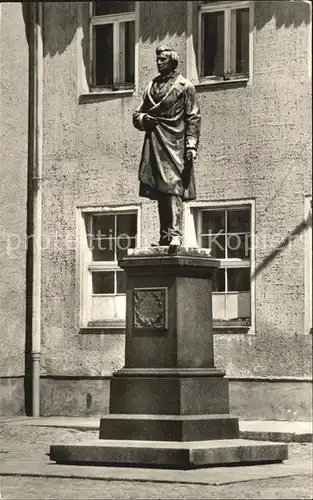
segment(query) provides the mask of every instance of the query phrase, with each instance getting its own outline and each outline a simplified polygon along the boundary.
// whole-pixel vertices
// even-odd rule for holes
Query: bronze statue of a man
[[[139,170],[139,178],[140,184],[139,195],[158,201],[158,206],[160,225],[160,246],[175,245],[181,245],[182,241],[183,202],[196,198],[193,163],[196,158],[200,132],[200,111],[196,102],[195,89],[192,83],[177,72],[178,55],[170,46],[158,46],[156,50],[156,59],[159,75],[150,82],[143,96],[143,102],[133,115],[133,125],[139,130],[146,131]]]

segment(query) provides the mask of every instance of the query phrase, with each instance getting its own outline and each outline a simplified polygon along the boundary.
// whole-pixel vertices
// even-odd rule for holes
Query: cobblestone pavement
[[[45,427],[33,427],[13,424],[4,424],[2,427],[3,443],[2,447],[5,452],[3,460],[11,460],[15,459],[22,460],[37,460],[42,459],[46,461],[49,450],[51,444],[56,443],[80,442],[86,440],[97,438],[99,431],[83,431],[72,429]]]
[[[233,484],[210,485],[192,484],[173,484],[158,482],[141,482],[135,481],[76,479],[32,477],[1,477],[1,495],[2,499],[22,500],[61,499],[69,500],[74,499],[88,500],[107,499],[193,499],[233,499],[237,498],[266,499],[313,499],[310,475],[305,474],[282,478],[249,479],[249,467],[247,467],[247,481]],[[5,424],[1,429],[1,463],[19,461],[48,461],[49,446],[54,443],[77,442],[97,438],[99,431],[82,431],[71,429],[26,426]],[[312,456],[312,444],[293,444],[289,445],[290,462],[299,463],[306,461]]]

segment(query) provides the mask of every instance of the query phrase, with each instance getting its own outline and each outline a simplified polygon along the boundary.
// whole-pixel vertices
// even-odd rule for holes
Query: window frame
[[[99,206],[77,207],[77,260],[79,263],[79,277],[80,289],[79,312],[79,325],[80,329],[98,330],[100,328],[90,326],[90,316],[93,297],[117,297],[125,295],[120,293],[106,294],[92,294],[92,271],[100,272],[107,271],[116,271],[120,269],[116,261],[90,261],[91,251],[88,244],[88,232],[91,226],[90,222],[93,214],[113,215],[119,215],[133,213],[137,214],[137,231],[135,247],[141,247],[141,205],[135,205],[104,206]],[[125,320],[121,321],[117,320],[116,321],[104,318],[101,330],[108,328],[112,329],[117,328],[125,327]],[[85,221],[89,216],[89,222]]]
[[[251,199],[244,199],[240,200],[196,201],[189,202],[184,204],[184,242],[187,247],[199,247],[198,238],[198,232],[200,225],[200,212],[207,209],[212,210],[236,208],[250,208],[250,260],[245,260],[237,258],[221,259],[221,268],[245,268],[250,267],[250,325],[224,325],[212,324],[216,333],[233,332],[233,331],[251,334],[255,334],[255,292],[256,294],[255,285],[255,200]],[[216,293],[232,294],[238,292],[213,292]]]
[[[249,0],[225,2],[212,2],[212,4],[202,4],[200,1],[198,12],[198,71],[200,83],[214,83],[232,81],[245,80],[251,83],[253,71],[253,47],[254,25],[254,14],[253,3]],[[202,24],[202,15],[208,13],[214,12],[224,12],[224,75],[220,77],[216,75],[202,75],[203,61]],[[231,12],[242,9],[249,9],[249,50],[248,73],[237,73],[232,70],[232,60],[235,56],[236,45],[231,37],[235,38],[234,31],[234,26],[236,19]]]
[[[112,92],[121,91],[133,91],[136,87],[137,66],[138,66],[138,10],[137,2],[135,2],[135,10],[131,12],[103,15],[94,15],[95,2],[93,1],[89,3],[89,65],[90,87],[96,91],[108,91]],[[108,24],[113,24],[113,80],[112,85],[104,86],[96,86],[96,74],[94,52],[95,47],[94,32],[94,27],[97,26],[105,25]],[[134,82],[130,85],[123,84],[121,78],[123,78],[123,68],[120,75],[120,68],[123,67],[125,69],[124,65],[120,62],[121,53],[119,49],[120,45],[120,34],[119,27],[120,23],[131,22],[132,20],[135,24],[135,34],[134,57]],[[125,59],[125,54],[123,56]]]
[[[114,272],[114,290],[117,290],[117,277],[115,272],[119,270],[118,259],[110,261],[91,261],[88,266],[88,270],[92,275],[92,272]],[[99,212],[93,212],[88,216],[87,225],[88,227],[87,234],[89,237],[93,236],[93,217],[95,214],[100,215],[110,215],[114,216],[115,222],[115,228],[117,228],[117,216],[122,215],[137,214],[137,234],[135,238],[135,247],[138,247],[138,214],[132,210],[117,210],[119,211]],[[91,292],[91,297],[96,296],[98,297],[105,296],[105,297],[109,296],[113,297],[126,294],[116,292],[103,294],[95,293]],[[115,234],[113,238],[115,242],[114,244],[116,246],[117,235]],[[114,253],[116,253],[116,247],[114,246]],[[106,239],[104,238],[100,238],[101,240]]]

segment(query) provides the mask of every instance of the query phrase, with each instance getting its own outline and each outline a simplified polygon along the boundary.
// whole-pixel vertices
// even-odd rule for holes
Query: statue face
[[[158,71],[161,73],[166,73],[171,71],[172,69],[172,61],[171,57],[168,53],[164,52],[160,52],[162,53],[158,54],[156,59]]]

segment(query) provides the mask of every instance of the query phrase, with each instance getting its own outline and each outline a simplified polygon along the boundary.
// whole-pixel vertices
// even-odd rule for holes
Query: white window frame
[[[306,196],[304,204],[304,220],[307,220],[311,213],[311,226],[307,226],[305,230],[304,237],[304,268],[305,290],[305,318],[304,325],[305,329],[304,333],[307,334],[312,333],[312,325],[313,321],[312,316],[312,308],[313,304],[312,299],[312,230],[312,196]]]
[[[184,243],[186,247],[199,247],[197,235],[199,227],[199,214],[194,218],[193,214],[195,210],[199,213],[200,209],[216,209],[239,208],[249,207],[251,216],[250,223],[250,240],[251,244],[250,253],[250,260],[249,265],[240,259],[235,258],[227,259],[223,259],[223,263],[221,267],[235,268],[244,267],[250,267],[250,314],[250,326],[244,326],[236,325],[232,326],[214,325],[215,331],[221,331],[226,330],[239,332],[241,329],[244,333],[255,334],[255,246],[255,200],[251,199],[241,199],[243,200],[211,201],[197,201],[189,202],[184,204]]]
[[[91,87],[95,89],[107,89],[110,87],[102,87],[96,86],[95,79],[96,76],[95,71],[94,48],[95,48],[94,35],[94,26],[109,24],[113,24],[113,75],[112,90],[124,88],[122,84],[125,78],[124,69],[125,71],[125,54],[120,49],[120,43],[124,32],[120,30],[120,23],[123,23],[131,21],[135,21],[135,45],[134,49],[135,53],[134,71],[135,71],[133,88],[136,87],[136,75],[138,68],[138,17],[139,9],[138,2],[135,2],[135,10],[132,12],[128,12],[116,14],[102,15],[94,15],[94,3],[93,1],[89,3],[89,55],[90,67]],[[120,32],[122,36],[120,39]]]
[[[235,28],[236,24],[236,19],[232,12],[237,11],[235,10],[249,8],[249,61],[248,76],[243,75],[241,79],[247,79],[250,84],[252,80],[253,68],[253,50],[254,28],[254,2],[245,0],[246,1],[222,2],[213,2],[209,4],[201,4],[200,2],[198,17],[198,57],[199,73],[201,81],[216,81],[218,77],[214,75],[202,75],[203,55],[202,32],[202,14],[214,12],[224,12],[224,78],[221,77],[221,81],[234,79],[237,80],[235,64],[236,34]]]
[[[79,275],[78,277],[80,285],[79,316],[79,324],[80,328],[93,328],[88,326],[90,320],[90,316],[92,300],[92,278],[91,271],[104,271],[117,270],[118,266],[115,261],[91,262],[91,251],[88,245],[88,233],[85,222],[86,216],[96,214],[110,215],[113,214],[119,215],[133,213],[137,213],[137,229],[136,248],[141,246],[141,205],[106,206],[102,205],[100,206],[77,207],[77,262],[79,262]],[[114,326],[114,321],[108,320],[106,325],[110,328],[118,328],[125,325],[124,319],[122,325],[118,322]],[[99,297],[104,296],[116,296],[124,294],[95,294]]]

